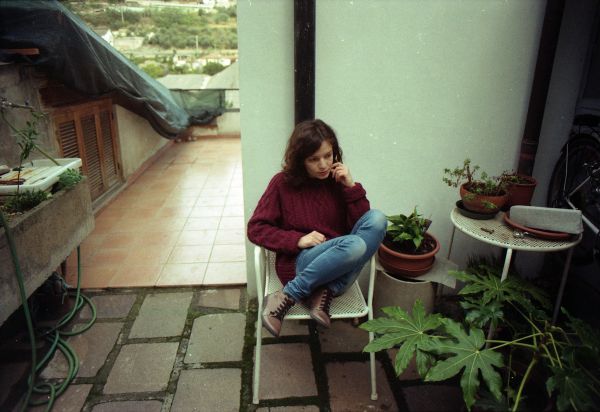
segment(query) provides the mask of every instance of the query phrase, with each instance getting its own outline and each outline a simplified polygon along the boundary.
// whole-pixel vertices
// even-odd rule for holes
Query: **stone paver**
[[[96,314],[98,319],[113,318],[123,318],[128,315],[136,299],[136,294],[115,294],[113,295],[99,295],[91,297],[91,300],[94,304],[96,308]],[[88,305],[85,305],[81,310],[77,319],[83,320],[91,318],[91,311]]]
[[[80,385],[75,385],[71,384],[55,401],[52,408],[52,412],[78,412],[82,410],[86,399],[93,385],[86,384]],[[42,405],[26,409],[30,412],[41,412],[46,410],[47,405]]]
[[[57,399],[53,411],[130,412],[158,412],[170,404],[170,411],[237,411],[246,407],[257,412],[315,412],[321,410],[342,411],[399,410],[381,364],[377,366],[378,401],[370,401],[370,373],[368,361],[348,360],[344,361],[324,359],[325,380],[329,404],[319,404],[311,346],[304,341],[319,339],[320,354],[345,353],[359,354],[368,340],[368,334],[345,320],[334,320],[330,329],[317,328],[317,336],[309,336],[310,329],[308,321],[286,321],[282,331],[283,342],[270,338],[263,345],[260,387],[260,400],[270,406],[251,406],[251,387],[242,388],[242,377],[252,373],[252,363],[242,365],[244,344],[253,345],[255,339],[245,339],[246,313],[238,313],[244,290],[231,288],[206,290],[191,287],[188,292],[162,292],[146,295],[130,336],[120,334],[135,302],[145,291],[120,294],[111,293],[93,296],[98,308],[98,320],[89,331],[68,339],[81,361],[79,376],[86,380],[71,384],[65,393]],[[442,384],[425,384],[419,380],[415,365],[413,360],[399,379],[399,396],[411,411],[453,411],[464,408],[460,388]],[[202,312],[204,308],[214,308],[211,314],[200,316],[194,320],[182,365],[175,362],[189,306]],[[63,355],[58,352],[40,376],[47,379],[64,377],[68,370]],[[111,369],[99,375],[97,371],[106,366],[106,358],[116,346],[118,352]],[[178,368],[174,395],[165,395],[174,366]],[[4,379],[0,366],[0,378],[10,394],[12,378]],[[92,384],[99,385],[101,392],[90,396]],[[396,349],[389,349],[386,354],[394,361]],[[224,367],[213,362],[239,362]],[[263,329],[260,335],[271,338],[270,334]],[[41,412],[45,405],[30,410]]]
[[[173,366],[178,346],[177,342],[171,343],[153,343],[124,345],[121,350],[109,375],[103,392],[109,394],[114,393],[157,391],[166,389]]]
[[[351,362],[339,363],[335,362],[326,365],[327,376],[329,384],[329,390],[331,411],[334,412],[342,411],[347,412],[359,412],[371,410],[386,410],[393,411],[397,410],[395,399],[387,381],[386,376],[381,365],[377,361],[376,373],[378,400],[373,402],[370,398],[371,391],[370,374],[370,366],[369,362]],[[428,409],[414,409],[423,411]]]
[[[153,294],[146,296],[131,330],[129,337],[134,338],[164,337],[181,335],[183,330],[189,306],[193,295],[192,292],[183,292],[181,293],[163,293]]]
[[[228,313],[224,314],[205,315],[198,317],[194,321],[184,363],[211,362],[241,361],[244,342],[246,315],[239,313]]]
[[[182,371],[179,378],[176,391],[171,410],[181,412],[193,411],[204,412],[230,412],[239,411],[240,403],[241,379],[241,369],[193,369]]]
[[[300,396],[317,396],[317,389],[312,364],[310,349],[307,344],[297,343],[292,343],[288,344],[271,344],[262,346],[262,358],[260,374],[260,380],[259,395],[260,399],[273,399]]]
[[[95,322],[91,328],[84,332],[68,339],[68,343],[76,353],[79,360],[79,366],[78,377],[93,377],[104,364],[108,355],[113,348],[122,327],[124,323],[116,322],[103,323]],[[63,378],[67,376],[68,372],[68,363],[61,351],[57,350],[53,358],[40,375],[44,378]],[[76,330],[82,327],[82,324],[77,324],[72,328]]]
[[[461,389],[457,387],[438,385],[416,385],[411,387],[402,388],[405,400],[411,410],[418,411],[445,412],[451,412],[465,409]]]
[[[108,402],[95,405],[92,409],[92,412],[125,412],[123,411],[132,412],[160,412],[162,407],[162,402],[153,400],[151,401],[122,401]]]
[[[239,308],[241,291],[237,288],[233,289],[213,289],[203,290],[198,293],[198,297],[193,306],[208,307],[237,310]]]
[[[339,352],[362,352],[363,348],[368,344],[368,332],[352,325],[349,321],[340,320],[336,320],[332,322],[330,329],[319,329],[319,337],[321,344],[321,349],[324,353]]]
[[[287,320],[283,324],[280,335],[280,337],[289,336],[301,336],[309,334],[309,330],[308,326],[307,321]],[[263,326],[261,333],[261,337],[273,337]],[[255,321],[255,328],[257,327],[257,323]]]

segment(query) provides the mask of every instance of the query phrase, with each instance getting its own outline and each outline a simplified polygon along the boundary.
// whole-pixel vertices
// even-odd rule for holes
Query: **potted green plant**
[[[504,171],[500,177],[504,184],[509,196],[505,208],[507,210],[514,205],[530,205],[533,194],[537,185],[537,181],[534,177],[517,173],[513,171]]]
[[[468,410],[475,406],[480,410],[600,410],[600,332],[564,311],[566,323],[554,326],[550,321],[548,300],[540,289],[512,275],[500,283],[500,268],[482,264],[452,274],[466,284],[459,294],[462,316],[453,318],[439,314],[426,314],[421,301],[416,301],[410,313],[397,307],[389,307],[382,309],[386,316],[371,320],[361,325],[362,329],[375,333],[377,337],[363,349],[370,353],[398,347],[394,363],[395,371],[399,375],[406,369],[411,359],[415,357],[418,373],[427,382],[446,380],[459,375],[464,401]]]
[[[378,254],[380,264],[391,276],[395,275],[412,277],[419,276],[425,273],[432,267],[436,253],[440,250],[440,245],[437,239],[427,231],[432,221],[422,217],[415,207],[410,215],[399,214],[387,217],[388,225],[385,237],[379,249]]]
[[[481,168],[477,165],[471,165],[471,160],[467,158],[463,161],[463,165],[452,169],[444,168],[443,182],[452,187],[458,187],[463,206],[467,209],[473,212],[485,214],[496,214],[504,205],[508,199],[508,195],[505,188],[505,184],[500,176],[496,177],[488,175],[486,172],[482,172],[476,177]]]

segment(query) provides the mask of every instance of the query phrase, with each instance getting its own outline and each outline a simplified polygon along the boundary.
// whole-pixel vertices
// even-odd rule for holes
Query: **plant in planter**
[[[537,180],[531,176],[519,174],[513,171],[504,171],[500,177],[504,184],[509,196],[508,200],[504,208],[507,210],[514,205],[530,205],[533,194],[537,184]]]
[[[496,213],[501,209],[508,199],[504,181],[499,177],[494,177],[490,176],[485,172],[481,172],[478,178],[477,173],[481,168],[477,165],[471,165],[471,159],[465,159],[462,166],[457,167],[452,170],[447,168],[444,169],[444,176],[442,179],[444,183],[451,187],[458,187],[464,207],[474,212],[486,214]]]
[[[399,347],[394,363],[396,373],[400,374],[406,369],[411,359],[415,356],[418,373],[426,381],[441,381],[459,375],[464,401],[469,411],[474,406],[481,410],[541,410],[547,407],[559,410],[600,410],[600,333],[584,322],[571,316],[563,310],[567,320],[564,325],[552,325],[546,309],[549,305],[542,291],[515,276],[509,276],[504,282],[500,282],[500,269],[483,264],[452,274],[467,284],[459,293],[463,317],[455,319],[437,314],[426,315],[421,302],[416,301],[410,313],[395,306],[382,309],[387,316],[365,322],[360,327],[378,336],[364,348],[366,352],[374,352]],[[485,336],[489,325],[498,337]]]
[[[19,156],[19,166],[14,170],[18,170],[16,182],[17,188],[15,194],[8,199],[3,205],[3,209],[9,213],[16,213],[25,211],[34,207],[48,198],[49,194],[42,191],[35,191],[22,193],[20,189],[22,182],[20,175],[24,163],[30,156],[34,149],[57,165],[60,165],[56,160],[37,144],[37,138],[39,137],[38,122],[45,117],[44,113],[38,112],[28,106],[21,106],[17,105],[14,107],[21,107],[29,109],[31,118],[25,122],[24,126],[20,128],[16,127],[8,121],[3,110],[4,106],[11,107],[14,105],[4,103],[0,114],[3,120],[9,127],[17,141],[18,146],[21,150]]]
[[[388,226],[385,237],[378,251],[379,261],[383,268],[391,275],[397,275],[413,277],[426,273],[432,266],[435,258],[435,254],[439,251],[440,245],[437,239],[427,231],[432,221],[424,218],[417,212],[416,206],[410,215],[398,215],[388,216]]]

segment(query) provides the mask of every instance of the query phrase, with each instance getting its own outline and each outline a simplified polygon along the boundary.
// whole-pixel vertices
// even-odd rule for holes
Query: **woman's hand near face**
[[[337,162],[332,165],[331,169],[331,173],[332,177],[336,180],[336,182],[340,183],[348,187],[353,187],[354,183],[353,179],[347,166],[339,162]]]
[[[326,241],[326,239],[324,235],[316,231],[314,231],[300,238],[297,244],[298,248],[304,249],[318,245]]]

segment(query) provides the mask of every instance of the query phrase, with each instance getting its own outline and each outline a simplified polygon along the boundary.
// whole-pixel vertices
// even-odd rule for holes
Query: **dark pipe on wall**
[[[565,0],[548,0],[545,13],[531,93],[528,111],[522,139],[518,170],[519,174],[532,175],[537,150],[546,102],[559,35],[565,3]]]
[[[315,0],[294,0],[294,48],[295,52],[294,63],[294,68],[295,72],[294,79],[295,84],[294,88],[295,94],[295,122],[296,124],[304,120],[314,119],[315,113],[315,17],[316,11]]]

